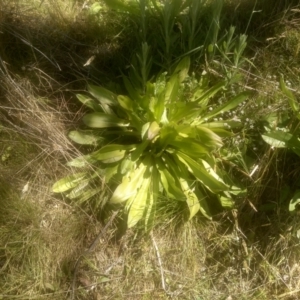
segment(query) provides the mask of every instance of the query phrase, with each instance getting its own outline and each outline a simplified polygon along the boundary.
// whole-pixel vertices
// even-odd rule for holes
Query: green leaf
[[[193,96],[193,101],[198,103],[203,104],[204,101],[206,105],[207,104],[207,100],[214,96],[216,93],[225,87],[225,83],[223,80],[212,87],[203,91],[202,89],[197,89]]]
[[[288,141],[292,138],[292,136],[291,134],[279,131],[273,131],[271,132],[267,132],[262,135],[263,140],[270,145],[277,148],[286,148],[287,146]]]
[[[119,170],[117,171],[122,175],[124,175],[132,171],[134,167],[135,164],[134,161],[128,158],[125,158],[118,166]]]
[[[88,96],[81,94],[76,94],[77,99],[86,106],[90,108],[95,111],[102,111],[102,107],[94,100],[92,99]]]
[[[129,95],[131,99],[132,99],[137,103],[139,103],[142,99],[141,95],[140,95],[132,85],[130,81],[129,81],[127,77],[123,76],[123,78],[124,84]]]
[[[178,178],[172,175],[169,171],[164,163],[161,158],[156,158],[156,162],[160,176],[161,183],[168,197],[179,200],[183,200],[184,199],[184,195],[180,187],[180,184]]]
[[[132,150],[131,156],[131,160],[133,161],[137,161],[140,158],[145,154],[144,152],[147,147],[148,146],[150,142],[149,140],[146,140],[136,146],[136,148],[133,152]]]
[[[115,94],[108,90],[102,87],[92,85],[88,85],[88,91],[102,104],[117,106],[118,104],[117,97]]]
[[[148,130],[148,134],[147,136],[148,140],[153,140],[159,133],[161,128],[160,127],[156,121],[155,121],[151,123],[149,128]]]
[[[289,211],[291,212],[295,211],[296,207],[300,202],[300,190],[297,190],[294,195],[289,204]]]
[[[243,92],[241,93],[224,104],[220,106],[219,106],[211,112],[207,113],[204,117],[208,119],[211,118],[223,112],[223,113],[228,111],[234,108],[244,101],[249,97],[250,93],[248,92]]]
[[[190,124],[193,116],[198,116],[199,114],[199,110],[201,110],[201,105],[200,107],[198,103],[193,102],[189,103],[187,103],[180,101],[175,102],[177,103],[172,103],[172,106],[170,107],[169,120],[174,122],[178,122],[182,120],[186,121]]]
[[[215,193],[222,191],[228,190],[228,187],[222,182],[217,179],[213,176],[206,170],[204,166],[197,162],[187,155],[179,151],[176,153],[180,161],[184,163],[188,168],[191,173],[197,179],[212,192]]]
[[[93,153],[92,155],[93,159],[99,160],[103,162],[104,163],[111,163],[119,161],[123,159],[128,151],[130,150],[134,150],[136,146],[134,145],[127,145],[111,144],[103,147],[99,150]]]
[[[178,74],[179,83],[182,83],[188,74],[190,66],[190,58],[187,56],[186,56],[179,62],[173,74]]]
[[[85,192],[80,195],[80,197],[77,197],[77,201],[79,204],[85,202],[91,198],[92,197],[101,192],[102,188],[103,187],[99,187],[99,188],[90,189],[85,191]]]
[[[192,123],[192,125],[197,126],[199,125],[204,126],[214,131],[216,130],[213,128],[220,128],[227,129],[234,128],[238,128],[242,126],[242,122],[241,121],[225,120],[226,121],[202,123],[200,120],[200,122],[196,121]]]
[[[93,134],[93,131],[89,130],[77,130],[75,131],[70,131],[68,135],[70,139],[79,144],[84,145],[97,145],[99,142],[104,140],[104,138]]]
[[[123,176],[122,183],[117,187],[112,196],[110,200],[110,203],[120,203],[125,201],[134,196],[137,192],[143,182],[144,178],[144,175],[148,166],[143,163],[141,163],[137,168],[130,172],[127,176]]]
[[[193,139],[188,138],[184,138],[179,136],[180,137],[176,137],[176,140],[170,140],[170,145],[172,146],[176,149],[187,154],[188,155],[192,157],[196,157],[197,158],[201,157],[209,152],[209,149],[204,146],[206,145],[201,145]]]
[[[154,164],[154,162],[152,162],[152,170],[150,186],[149,188],[148,201],[146,209],[145,222],[145,226],[146,230],[150,227],[149,224],[150,223],[153,210],[153,207],[157,200],[159,192],[159,190],[160,176],[158,171]]]
[[[185,194],[186,198],[186,200],[190,213],[189,220],[193,218],[197,213],[200,209],[200,204],[196,195],[193,191],[193,189],[191,188],[186,180],[182,178],[180,178],[180,184],[184,194]]]
[[[65,195],[70,199],[73,199],[78,197],[82,195],[83,195],[84,191],[85,193],[85,188],[89,185],[89,181],[87,180],[83,182],[79,184],[79,185],[72,189],[72,190],[69,194]]]
[[[115,175],[118,173],[119,168],[119,164],[115,164],[117,165],[112,165],[111,167],[107,167],[105,168],[105,172],[104,179],[105,183],[109,183],[110,179]]]
[[[230,198],[224,196],[220,196],[220,198],[219,196],[220,202],[223,208],[227,209],[231,209],[235,206],[235,202]]]
[[[129,206],[130,204],[129,210],[127,224],[128,228],[130,228],[136,225],[141,218],[143,217],[147,202],[147,200],[149,192],[149,186],[151,181],[151,177],[148,175],[149,176],[144,176],[142,184],[138,190],[132,201],[128,201],[130,202]]]
[[[97,112],[97,113],[86,114],[83,118],[84,123],[88,126],[92,128],[100,128],[119,127],[125,127],[129,126],[129,125],[128,121],[121,119],[111,115],[108,115],[104,113]]]
[[[95,158],[94,160],[92,156],[93,155],[88,155],[84,156],[80,156],[66,163],[68,164],[65,165],[70,166],[80,168],[91,165],[92,164],[96,162]]]
[[[299,112],[299,105],[296,98],[295,97],[291,91],[286,87],[283,77],[281,75],[280,80],[280,87],[283,93],[287,96],[290,106],[294,112],[298,114]]]
[[[77,173],[63,178],[56,182],[52,187],[52,191],[55,193],[62,193],[71,189],[75,187],[80,184],[81,181],[86,177],[86,173],[82,172],[81,173]]]
[[[169,104],[171,104],[176,103],[178,96],[179,83],[178,76],[173,76],[168,82],[166,86],[165,96],[165,100],[164,103]]]
[[[211,148],[213,149],[222,147],[223,143],[221,137],[216,134],[215,132],[204,126],[198,126],[194,129],[196,129],[197,135],[196,139],[202,144],[204,144],[206,147]]]
[[[132,112],[133,110],[134,104],[132,100],[128,97],[127,96],[119,95],[117,98],[118,101],[121,107],[125,109],[127,111]]]
[[[207,218],[211,220],[212,218],[212,217],[207,200],[208,197],[204,195],[203,194],[200,190],[201,189],[196,189],[195,192],[196,196],[197,195],[200,206],[200,212]]]

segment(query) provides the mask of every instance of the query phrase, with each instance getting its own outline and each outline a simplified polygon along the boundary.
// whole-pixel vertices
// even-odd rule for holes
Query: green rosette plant
[[[226,205],[232,201],[232,196],[240,191],[228,179],[228,174],[217,165],[221,154],[220,150],[223,145],[222,138],[232,136],[231,128],[237,128],[242,124],[237,120],[223,120],[220,116],[237,106],[249,96],[245,91],[220,105],[214,105],[217,93],[225,90],[227,85],[224,80],[210,87],[205,74],[198,80],[188,75],[190,60],[187,56],[180,61],[172,74],[167,79],[167,74],[160,75],[154,83],[147,82],[144,92],[138,92],[128,78],[123,78],[128,95],[117,95],[104,88],[91,85],[87,88],[92,96],[78,95],[78,99],[94,111],[83,116],[83,121],[90,130],[71,131],[69,137],[79,144],[98,145],[99,149],[89,154],[76,158],[68,163],[69,166],[81,168],[80,172],[71,175],[56,182],[53,187],[54,193],[68,192],[67,197],[83,202],[93,197],[99,200],[96,205],[104,205],[107,201],[112,204],[122,204],[128,216],[127,227],[132,227],[142,220],[147,224],[161,195],[171,201],[184,201],[189,209],[189,220],[199,212],[211,219],[209,208],[209,195],[214,194]],[[103,183],[111,187],[111,192],[106,201],[103,193]],[[92,171],[85,167],[92,164]]]

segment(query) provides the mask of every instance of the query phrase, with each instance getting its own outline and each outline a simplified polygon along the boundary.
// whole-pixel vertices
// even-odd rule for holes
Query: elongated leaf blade
[[[159,158],[156,158],[156,161],[158,168],[161,183],[168,197],[179,200],[183,200],[185,198],[180,186],[178,179],[172,174],[170,172],[167,168],[163,161]]]
[[[69,194],[65,195],[70,199],[74,199],[80,196],[85,192],[85,188],[88,186],[89,182],[90,181],[84,181],[74,188],[72,190]]]
[[[165,97],[165,104],[168,104],[173,105],[177,101],[179,86],[179,82],[177,74],[176,76],[171,77],[166,86]]]
[[[293,94],[286,86],[284,80],[281,75],[280,82],[280,87],[283,93],[287,96],[290,106],[295,113],[299,114],[299,105],[297,101],[297,100]]]
[[[263,140],[267,143],[273,147],[278,148],[286,148],[287,146],[287,144],[292,137],[292,135],[291,134],[279,131],[273,131],[271,132],[267,132],[262,135]]]
[[[62,193],[67,191],[75,187],[80,184],[81,181],[86,177],[86,173],[82,172],[80,173],[78,173],[70,175],[61,179],[55,183],[54,184],[52,187],[52,191],[56,193]]]
[[[87,131],[81,130],[73,130],[75,131],[70,131],[68,135],[70,139],[77,143],[77,144],[86,145],[96,145],[100,142],[104,140],[104,138],[103,138],[92,133],[94,132],[92,131],[85,130]]]
[[[86,106],[90,108],[95,111],[102,111],[102,109],[100,105],[95,100],[91,99],[91,97],[81,94],[76,94],[77,99]]]
[[[172,141],[171,139],[170,144],[170,145],[174,147],[175,149],[179,150],[184,153],[192,157],[198,158],[201,157],[206,154],[210,151],[210,149],[206,147],[206,146],[194,141],[193,139],[186,138],[182,138]]]
[[[153,208],[157,201],[158,196],[159,192],[159,188],[160,176],[158,171],[156,167],[155,161],[153,161],[152,164],[153,170],[152,168],[151,180],[149,189],[148,202],[146,207],[145,222],[145,226],[146,230],[150,229],[151,225],[150,222],[153,221]]]
[[[132,112],[134,107],[134,103],[133,102],[129,97],[121,95],[120,94],[117,98],[118,101],[121,107],[127,111]]]
[[[99,150],[97,151],[92,154],[93,159],[102,161],[104,163],[111,163],[116,162],[123,159],[125,156],[128,150],[132,150],[135,149],[135,145],[125,145],[111,144],[103,147]]]
[[[141,163],[140,165],[126,176],[124,176],[121,184],[117,187],[112,196],[110,200],[110,203],[120,203],[125,201],[134,196],[135,196],[143,181],[145,172],[146,172],[147,167],[145,164]]]
[[[249,97],[250,93],[248,92],[243,92],[241,93],[224,104],[219,106],[211,112],[208,112],[205,116],[205,118],[209,119],[215,116],[216,116],[222,112],[226,112],[234,108],[244,101]]]
[[[115,94],[108,90],[102,87],[93,85],[88,85],[88,91],[102,104],[104,104],[114,106],[118,105],[117,97]]]
[[[97,194],[101,192],[101,188],[100,187],[98,188],[93,188],[93,189],[91,188],[87,190],[83,193],[77,198],[77,203],[79,203],[80,204],[85,202]]]
[[[200,205],[198,199],[196,195],[190,187],[188,183],[185,179],[181,178],[180,179],[180,184],[183,191],[186,197],[186,201],[190,212],[189,220],[193,218],[198,212],[200,209]]]
[[[207,171],[204,166],[197,162],[187,155],[179,151],[177,153],[179,160],[187,166],[189,170],[195,177],[197,179],[212,192],[215,193],[228,190],[228,186],[226,185],[222,182],[218,180]]]
[[[95,158],[94,160],[92,156],[93,155],[87,155],[85,156],[80,156],[66,163],[68,164],[65,165],[70,166],[80,168],[88,166],[96,162]]]
[[[142,218],[143,217],[147,202],[147,200],[149,192],[149,187],[151,179],[150,175],[149,177],[144,177],[143,180],[142,184],[130,205],[128,216],[127,224],[128,228],[130,228],[136,225]]]
[[[179,62],[174,72],[174,74],[177,74],[178,72],[179,83],[183,82],[186,77],[188,74],[190,66],[190,58],[187,56],[186,56]]]
[[[125,127],[129,126],[129,122],[125,120],[117,118],[117,117],[103,113],[98,112],[96,113],[86,114],[83,118],[84,123],[88,126],[92,128],[101,128],[120,127]]]
[[[225,87],[225,83],[226,82],[222,81],[220,82],[208,89],[202,90],[200,89],[196,91],[193,97],[193,101],[198,103],[202,103],[208,100],[212,97],[219,91]]]

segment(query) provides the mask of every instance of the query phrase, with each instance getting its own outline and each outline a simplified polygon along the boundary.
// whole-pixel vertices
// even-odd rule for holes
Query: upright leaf
[[[283,77],[281,75],[280,80],[280,87],[283,93],[287,96],[290,106],[295,113],[299,114],[299,105],[296,98],[295,97],[291,91],[286,87]]]
[[[192,188],[191,188],[186,180],[182,178],[180,178],[180,184],[184,194],[185,194],[186,198],[186,200],[190,213],[189,220],[193,218],[197,213],[200,209],[200,205],[197,197]]]

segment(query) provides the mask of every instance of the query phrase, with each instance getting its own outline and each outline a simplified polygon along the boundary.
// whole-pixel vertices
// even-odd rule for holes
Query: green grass
[[[67,137],[68,132],[82,127],[81,117],[87,112],[76,100],[75,93],[84,93],[87,82],[104,86],[123,94],[121,74],[128,73],[137,45],[136,27],[128,15],[114,12],[91,15],[83,5],[85,1],[0,1],[0,299],[69,299],[71,293],[75,262],[84,253],[76,275],[75,299],[168,299],[171,295],[175,299],[298,299],[300,291],[299,242],[299,212],[292,214],[287,209],[294,190],[299,189],[300,168],[298,156],[287,149],[271,149],[260,137],[268,120],[276,120],[271,113],[289,112],[288,101],[278,87],[279,75],[283,75],[295,97],[299,99],[300,62],[299,57],[300,33],[299,6],[292,7],[292,1],[275,1],[271,11],[269,1],[246,1],[239,5],[234,1],[226,1],[221,16],[223,33],[235,24],[237,34],[248,34],[248,44],[243,57],[249,59],[238,67],[243,80],[233,89],[253,91],[251,99],[235,113],[247,124],[242,132],[227,141],[235,154],[237,147],[244,156],[234,158],[239,167],[224,166],[226,170],[239,178],[248,189],[247,195],[239,199],[234,210],[217,211],[212,221],[207,221],[198,216],[188,223],[182,222],[181,207],[170,205],[166,207],[163,200],[157,209],[157,223],[150,237],[140,228],[126,230],[126,220],[118,216],[113,224],[99,240],[93,251],[85,252],[109,219],[111,213],[106,209],[99,213],[88,205],[83,207],[63,197],[51,194],[51,184],[71,171],[64,163],[75,157],[93,149],[75,146]],[[216,52],[213,61],[196,60],[194,73],[199,74],[205,69],[209,74],[212,81],[225,77],[233,68],[229,63],[220,65],[220,58]],[[159,70],[160,55],[155,54],[153,74]],[[172,49],[171,61],[176,61],[177,49]],[[83,66],[93,55],[95,60],[88,66]]]

